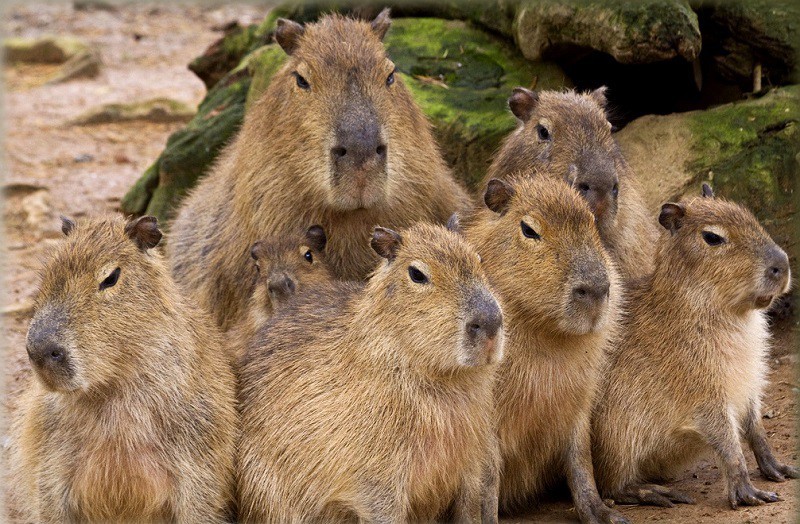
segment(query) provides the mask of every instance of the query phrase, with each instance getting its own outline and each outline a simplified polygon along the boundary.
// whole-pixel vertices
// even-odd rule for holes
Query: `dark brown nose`
[[[336,145],[331,149],[331,157],[335,168],[344,170],[377,167],[385,165],[387,156],[387,145],[382,138],[380,124],[374,111],[368,103],[361,101],[365,105],[360,105],[353,103],[345,105],[335,128]]]
[[[285,274],[282,274],[269,280],[268,289],[271,295],[275,295],[284,298],[294,294],[296,289],[296,284],[292,278]]]
[[[26,343],[26,351],[33,365],[40,368],[59,368],[67,365],[69,358],[68,351],[58,340],[57,326],[47,319],[43,321],[34,321],[31,326],[28,333]]]
[[[503,318],[501,310],[495,299],[487,293],[478,293],[470,299],[470,308],[472,311],[472,315],[468,320],[466,324],[466,332],[471,342],[478,342],[482,339],[491,340],[495,338],[502,327]]]
[[[787,254],[783,250],[776,246],[774,246],[767,252],[766,263],[766,267],[765,276],[768,281],[776,283],[781,283],[788,278],[789,270],[789,262]]]

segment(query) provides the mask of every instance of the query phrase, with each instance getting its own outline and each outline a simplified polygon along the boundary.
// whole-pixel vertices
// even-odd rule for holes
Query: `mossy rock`
[[[181,101],[161,97],[130,103],[117,103],[105,104],[91,109],[68,122],[69,125],[81,126],[134,121],[143,121],[159,123],[176,122],[185,122],[191,119],[195,113],[195,109]]]
[[[14,37],[4,39],[3,44],[4,57],[7,62],[43,63],[54,64],[61,64],[80,54],[90,51],[90,47],[79,39],[69,36],[44,36],[39,38],[18,38]]]
[[[506,101],[513,88],[520,85],[548,89],[557,89],[569,84],[560,67],[546,63],[531,63],[518,56],[512,45],[460,21],[404,18],[395,20],[385,39],[388,52],[413,95],[434,126],[436,136],[445,158],[453,168],[456,176],[473,188],[482,179],[491,157],[503,137],[515,127],[515,120],[507,109]],[[163,220],[169,217],[172,209],[181,197],[209,167],[225,143],[231,139],[241,124],[246,107],[263,93],[274,74],[285,62],[286,56],[276,44],[267,44],[251,52],[222,80],[213,87],[186,128],[171,135],[164,152],[122,200],[123,211],[136,214],[152,214]]]
[[[728,104],[705,110],[662,116],[648,116],[637,119],[616,135],[630,163],[643,183],[648,204],[654,214],[662,203],[686,195],[699,195],[701,182],[709,182],[717,195],[743,204],[751,209],[779,245],[789,252],[793,271],[798,275],[800,256],[798,229],[797,202],[800,189],[800,86],[795,85],[773,90],[759,98]]]
[[[607,53],[621,63],[632,64],[642,64],[682,57],[691,62],[700,54],[701,38],[697,17],[685,0],[643,0],[635,2],[619,0],[523,0],[517,8],[513,29],[515,41],[525,57],[534,60],[547,56],[574,55],[576,49],[591,49]]]

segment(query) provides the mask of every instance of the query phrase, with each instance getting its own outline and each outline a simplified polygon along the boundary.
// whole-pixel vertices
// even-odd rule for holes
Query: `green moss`
[[[249,92],[247,96],[246,105],[249,108],[253,101],[258,99],[268,86],[273,76],[283,65],[287,59],[286,53],[276,44],[269,44],[254,51],[243,60],[244,65],[253,79]]]

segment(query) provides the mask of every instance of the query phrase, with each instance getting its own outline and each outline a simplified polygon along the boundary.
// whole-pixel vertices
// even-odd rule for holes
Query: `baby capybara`
[[[590,414],[606,360],[606,351],[615,329],[620,292],[616,273],[598,235],[591,212],[585,200],[563,181],[542,172],[533,176],[489,181],[484,197],[486,206],[461,218],[466,237],[483,259],[484,269],[503,306],[506,329],[506,356],[498,371],[496,389],[497,426],[501,456],[500,507],[507,512],[515,512],[557,482],[566,479],[582,522],[625,522],[624,517],[604,504],[595,487],[590,451]]]
[[[625,160],[612,134],[612,127],[605,113],[606,100],[604,88],[581,94],[571,91],[534,91],[517,87],[509,99],[509,107],[520,122],[520,126],[506,138],[488,171],[486,180],[494,178],[505,179],[523,172],[531,176],[535,173],[548,174],[564,179],[577,190],[589,205],[596,218],[601,239],[625,281],[634,281],[652,272],[652,256],[658,232],[655,216],[647,210],[635,174]]]
[[[798,477],[798,468],[779,461],[771,451],[762,422],[761,401],[768,374],[769,335],[765,309],[790,287],[790,271],[787,255],[773,241],[751,213],[739,205],[715,197],[706,184],[702,196],[680,203],[664,203],[659,220],[665,231],[658,242],[654,274],[631,291],[628,309],[623,321],[621,343],[615,353],[593,422],[595,462],[599,488],[606,494],[623,503],[639,503],[671,506],[673,502],[692,502],[686,495],[652,482],[663,480],[695,462],[702,452],[710,449],[717,458],[726,483],[730,506],[757,505],[778,500],[777,494],[757,489],[750,481],[740,439],[744,439],[753,451],[760,470],[767,479],[775,481]]]
[[[459,520],[477,519],[482,505],[487,507],[483,478],[495,463],[492,390],[494,370],[503,353],[502,313],[484,278],[477,253],[457,235],[439,226],[420,224],[400,232],[376,227],[371,244],[384,260],[367,283],[338,283],[297,298],[267,323],[260,346],[251,346],[242,361],[240,402],[243,426],[238,485],[241,518],[248,522],[279,522],[352,520],[375,522],[427,521],[448,514]]]
[[[187,197],[172,224],[168,251],[176,281],[190,290],[225,330],[241,317],[247,298],[247,286],[251,268],[247,259],[251,245],[261,238],[291,234],[299,224],[320,224],[330,238],[325,253],[336,278],[364,280],[379,259],[368,246],[372,226],[377,223],[393,227],[406,227],[420,220],[444,223],[453,211],[469,202],[465,192],[452,178],[436,146],[428,121],[414,102],[380,41],[391,25],[387,9],[369,23],[331,14],[306,27],[284,19],[278,21],[275,38],[289,57],[284,67],[274,76],[265,92],[247,113],[241,131],[211,171]]]
[[[153,249],[162,237],[153,216],[126,222],[118,216],[74,222],[64,218],[63,228],[66,238],[45,266],[27,338],[27,351],[35,376],[21,399],[11,431],[10,473],[13,501],[28,522],[130,521],[135,522],[221,522],[227,519],[233,501],[235,448],[237,433],[234,374],[223,353],[221,337],[211,319],[180,294],[160,256]]]

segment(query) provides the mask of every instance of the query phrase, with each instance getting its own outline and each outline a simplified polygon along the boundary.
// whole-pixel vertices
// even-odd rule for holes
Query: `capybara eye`
[[[310,263],[313,263],[313,255],[311,251],[309,249],[304,255],[305,260]]]
[[[118,267],[111,272],[99,285],[99,290],[101,291],[114,286],[117,282],[120,274],[121,269]]]
[[[302,89],[306,90],[310,89],[310,85],[309,83],[305,78],[295,71],[291,73],[295,76],[297,85],[299,87]]]
[[[546,141],[550,139],[550,133],[547,128],[540,124],[539,123],[536,127],[539,139],[543,141]]]
[[[718,246],[725,243],[725,239],[719,235],[709,231],[703,231],[702,234],[703,239],[708,245],[713,246]]]
[[[614,184],[611,191],[613,197],[617,198],[619,191],[618,184]]]
[[[420,284],[424,284],[428,282],[428,279],[422,271],[413,266],[409,266],[408,270],[410,279],[415,283]]]
[[[394,83],[395,79],[395,75],[396,69],[389,74],[389,75],[386,80],[386,83],[387,87],[392,85]]]
[[[521,225],[522,232],[525,237],[537,240],[541,240],[541,237],[536,231],[523,221],[519,224]]]

